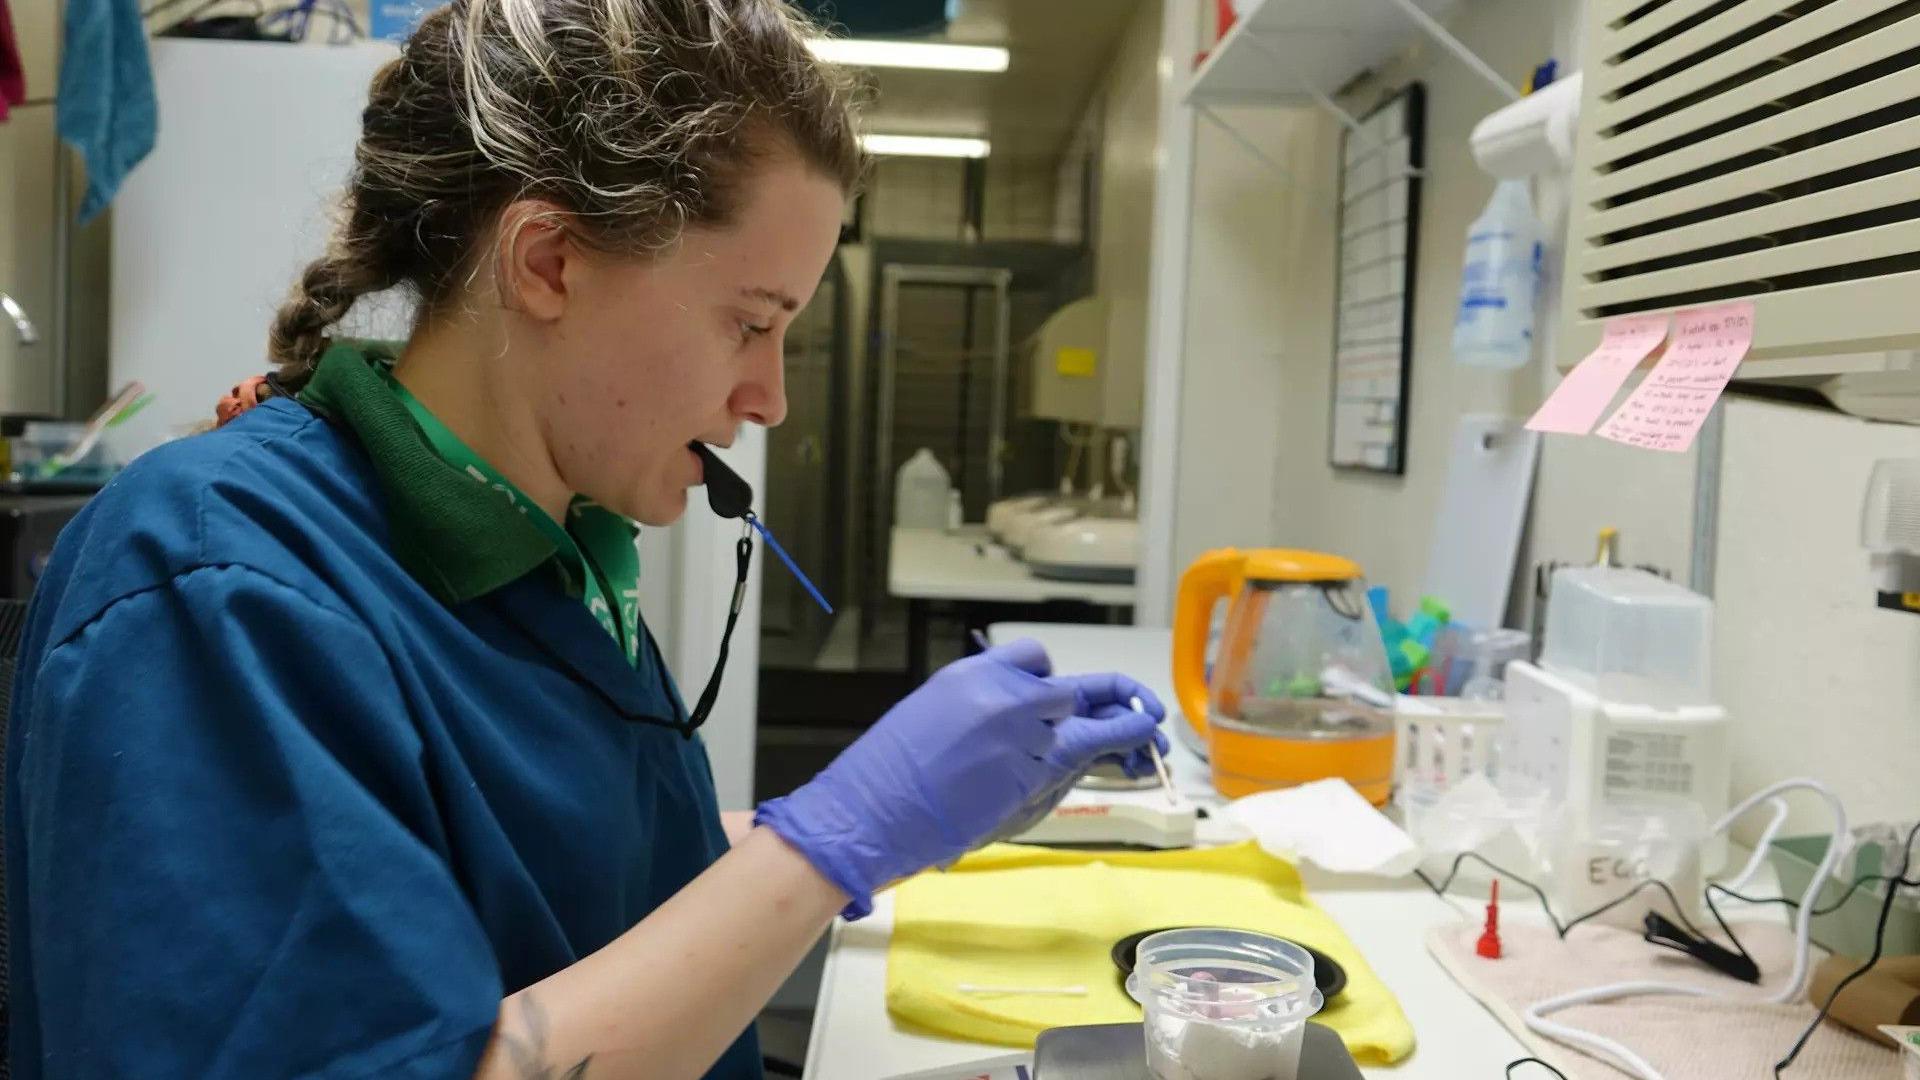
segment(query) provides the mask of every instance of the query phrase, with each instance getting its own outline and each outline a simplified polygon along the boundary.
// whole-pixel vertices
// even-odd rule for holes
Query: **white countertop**
[[[1478,921],[1483,909],[1467,899],[1439,899],[1418,884],[1331,876],[1304,865],[1301,872],[1312,897],[1336,920],[1399,1001],[1415,1030],[1418,1049],[1398,1066],[1365,1068],[1366,1076],[1422,1080],[1502,1076],[1506,1064],[1529,1052],[1486,1010],[1464,992],[1427,952],[1424,939],[1429,927],[1448,921]],[[1004,1049],[911,1034],[896,1027],[884,1007],[886,960],[893,910],[890,896],[881,896],[870,919],[834,925],[805,1071],[810,1080],[879,1080],[908,1072],[965,1064]],[[996,642],[1031,636],[1046,645],[1059,672],[1118,669],[1149,685],[1176,712],[1170,676],[1170,634],[1164,630],[1057,624],[999,624],[990,633]],[[1205,766],[1176,740],[1168,760],[1182,793],[1204,804],[1221,802],[1206,780]]]
[[[891,595],[910,600],[967,600],[1015,603],[1037,603],[1066,600],[1106,606],[1132,606],[1137,593],[1134,585],[1055,581],[1036,577],[1024,563],[990,541],[983,526],[966,526],[954,532],[941,529],[898,528],[892,529],[888,569],[888,590]]]

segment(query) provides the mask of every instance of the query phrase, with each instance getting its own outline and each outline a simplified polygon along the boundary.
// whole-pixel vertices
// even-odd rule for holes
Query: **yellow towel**
[[[1017,1047],[1031,1047],[1040,1033],[1053,1027],[1139,1021],[1142,1010],[1126,995],[1109,955],[1114,942],[1137,931],[1184,925],[1215,925],[1271,933],[1311,946],[1340,962],[1350,978],[1344,993],[1314,1019],[1339,1033],[1361,1063],[1386,1064],[1404,1059],[1414,1048],[1414,1032],[1398,1003],[1333,920],[1308,899],[1295,868],[1249,844],[1172,852],[1085,852],[997,844],[964,859],[947,872],[929,872],[906,882],[897,890],[887,983],[888,1010],[902,1023],[934,1034]],[[961,983],[1007,987],[1086,986],[1085,997],[998,996],[959,993]]]

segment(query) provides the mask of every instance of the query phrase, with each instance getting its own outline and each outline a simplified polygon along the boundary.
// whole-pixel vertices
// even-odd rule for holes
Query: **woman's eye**
[[[739,323],[740,337],[743,344],[748,342],[757,337],[763,336],[771,332],[771,325],[758,325],[743,321]]]

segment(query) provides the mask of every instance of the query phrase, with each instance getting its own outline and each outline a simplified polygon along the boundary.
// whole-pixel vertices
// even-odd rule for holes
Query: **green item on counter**
[[[1318,679],[1308,674],[1303,673],[1285,680],[1277,676],[1269,680],[1266,688],[1265,697],[1272,698],[1309,699],[1323,696],[1323,685]]]
[[[1432,649],[1409,637],[1400,641],[1397,646],[1388,650],[1389,660],[1396,688],[1403,692],[1409,689],[1415,676],[1426,667],[1432,655]]]
[[[1860,886],[1837,910],[1814,916],[1809,924],[1811,940],[1832,953],[1850,956],[1865,956],[1873,951],[1877,923],[1888,883],[1876,882]],[[1826,834],[1778,838],[1771,845],[1770,860],[1779,878],[1780,894],[1797,900],[1807,889],[1830,840]],[[1886,957],[1920,955],[1920,911],[1906,902],[1896,902],[1889,913],[1882,951]],[[1866,843],[1855,857],[1855,877],[1888,872],[1880,844]],[[1850,881],[1828,880],[1821,890],[1815,910],[1824,910],[1846,892]]]
[[[1450,623],[1451,609],[1441,600],[1432,596],[1423,596],[1417,611],[1406,623],[1407,635],[1430,649],[1440,630]]]

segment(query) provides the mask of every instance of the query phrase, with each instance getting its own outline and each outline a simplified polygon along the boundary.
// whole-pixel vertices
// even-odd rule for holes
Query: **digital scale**
[[[1061,846],[1130,846],[1157,849],[1187,848],[1194,845],[1199,812],[1192,802],[1161,787],[1157,778],[1151,775],[1137,780],[1128,778],[1112,767],[1097,767],[1039,824],[1014,839],[1020,843]]]
[[[1057,1028],[1042,1032],[1036,1044],[1033,1080],[1152,1080],[1146,1057],[1144,1031],[1139,1023]],[[1338,1034],[1324,1025],[1308,1022],[1297,1069],[1298,1080],[1361,1080],[1362,1074]]]

